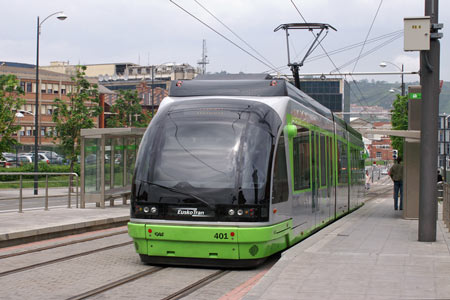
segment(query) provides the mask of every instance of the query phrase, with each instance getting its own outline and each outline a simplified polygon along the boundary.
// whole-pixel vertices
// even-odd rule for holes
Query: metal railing
[[[48,180],[49,176],[69,176],[68,193],[68,208],[72,207],[71,201],[72,181],[70,176],[75,176],[76,180],[75,179],[76,187],[76,209],[79,205],[79,177],[77,173],[67,173],[45,172],[0,172],[0,175],[10,175],[19,176],[19,213],[23,213],[23,176],[30,176],[32,175],[45,176],[45,200],[44,209],[48,211],[48,196],[49,198],[48,189],[48,185],[49,181]]]

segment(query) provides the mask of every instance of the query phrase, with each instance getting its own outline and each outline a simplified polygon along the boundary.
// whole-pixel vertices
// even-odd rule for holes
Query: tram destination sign
[[[169,215],[173,216],[184,217],[190,217],[194,218],[199,217],[199,218],[206,217],[212,217],[214,216],[214,212],[205,208],[185,207],[169,207],[168,210]]]

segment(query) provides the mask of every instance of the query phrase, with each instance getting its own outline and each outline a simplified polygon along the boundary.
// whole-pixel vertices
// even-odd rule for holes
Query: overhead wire
[[[211,30],[232,44],[253,58],[263,64],[271,70],[277,72],[277,70],[265,62],[237,44],[233,41],[206,23],[184,8],[173,0],[168,0],[172,3],[186,13],[192,17]]]
[[[367,40],[366,45],[369,44],[394,36],[401,37],[403,33],[403,30],[398,30],[393,32],[379,36],[369,40]],[[330,56],[351,50],[360,46],[365,42],[363,41],[358,43],[347,45],[347,46],[329,51],[328,53]],[[312,56],[306,59],[305,62],[310,62],[318,60],[325,58],[327,58],[327,56],[324,52],[323,54],[318,54],[314,56]],[[287,66],[279,66],[281,67],[277,67],[277,69],[282,70],[290,68]],[[302,51],[308,46],[307,44]],[[298,57],[298,56],[294,59],[295,61]],[[314,39],[314,37],[311,41],[311,43]],[[335,70],[331,71],[332,72]]]
[[[365,40],[366,41],[368,38],[373,27],[374,23],[376,19],[380,9],[383,2],[383,0],[380,0],[380,2],[376,12],[369,29],[367,34]],[[361,54],[364,49],[365,45],[365,42],[364,43],[361,48],[360,52],[353,68],[352,72],[354,72],[358,63],[359,59],[359,58]]]
[[[228,26],[223,22],[209,10],[202,4],[197,0],[194,0],[198,5],[210,15],[217,21],[221,24],[236,37],[242,42],[246,45],[257,54],[266,62],[270,65],[271,65],[273,69],[277,69],[275,65],[258,51],[240,36]]]
[[[321,41],[319,41],[319,44],[323,51],[326,55],[332,64],[341,76],[343,77],[343,76],[330,56],[321,43]],[[301,13],[299,9],[295,3],[294,0],[291,0],[291,2],[301,17],[305,23],[308,23],[304,17]],[[363,108],[363,110],[366,110],[365,106],[361,103],[360,99],[357,99],[357,100],[361,105]],[[313,35],[315,34],[311,31]],[[367,105],[367,100],[366,103]]]

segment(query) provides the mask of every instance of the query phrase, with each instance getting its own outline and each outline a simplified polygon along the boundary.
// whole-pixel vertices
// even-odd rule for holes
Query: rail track
[[[9,275],[29,270],[36,268],[53,264],[60,262],[69,260],[80,257],[112,249],[122,247],[129,245],[133,243],[132,241],[128,241],[126,242],[112,245],[83,252],[59,258],[38,263],[18,268],[2,272],[0,272],[0,278]]]
[[[86,242],[104,238],[111,237],[117,235],[123,234],[127,234],[129,232],[126,230],[122,230],[120,231],[114,232],[101,235],[87,238],[80,239],[62,243],[60,243],[53,245],[46,246],[28,250],[1,255],[0,254],[0,259],[10,258],[13,257],[42,251],[47,250],[53,249],[65,246],[74,245],[74,244]]]

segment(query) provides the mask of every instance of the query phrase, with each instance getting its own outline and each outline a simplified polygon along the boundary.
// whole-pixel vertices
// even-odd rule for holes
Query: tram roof
[[[267,80],[191,80],[183,81],[179,80],[172,81],[170,89],[169,96],[174,97],[216,96],[243,96],[268,97],[287,96],[329,119],[332,119],[332,114],[330,110],[285,80],[281,79]]]

